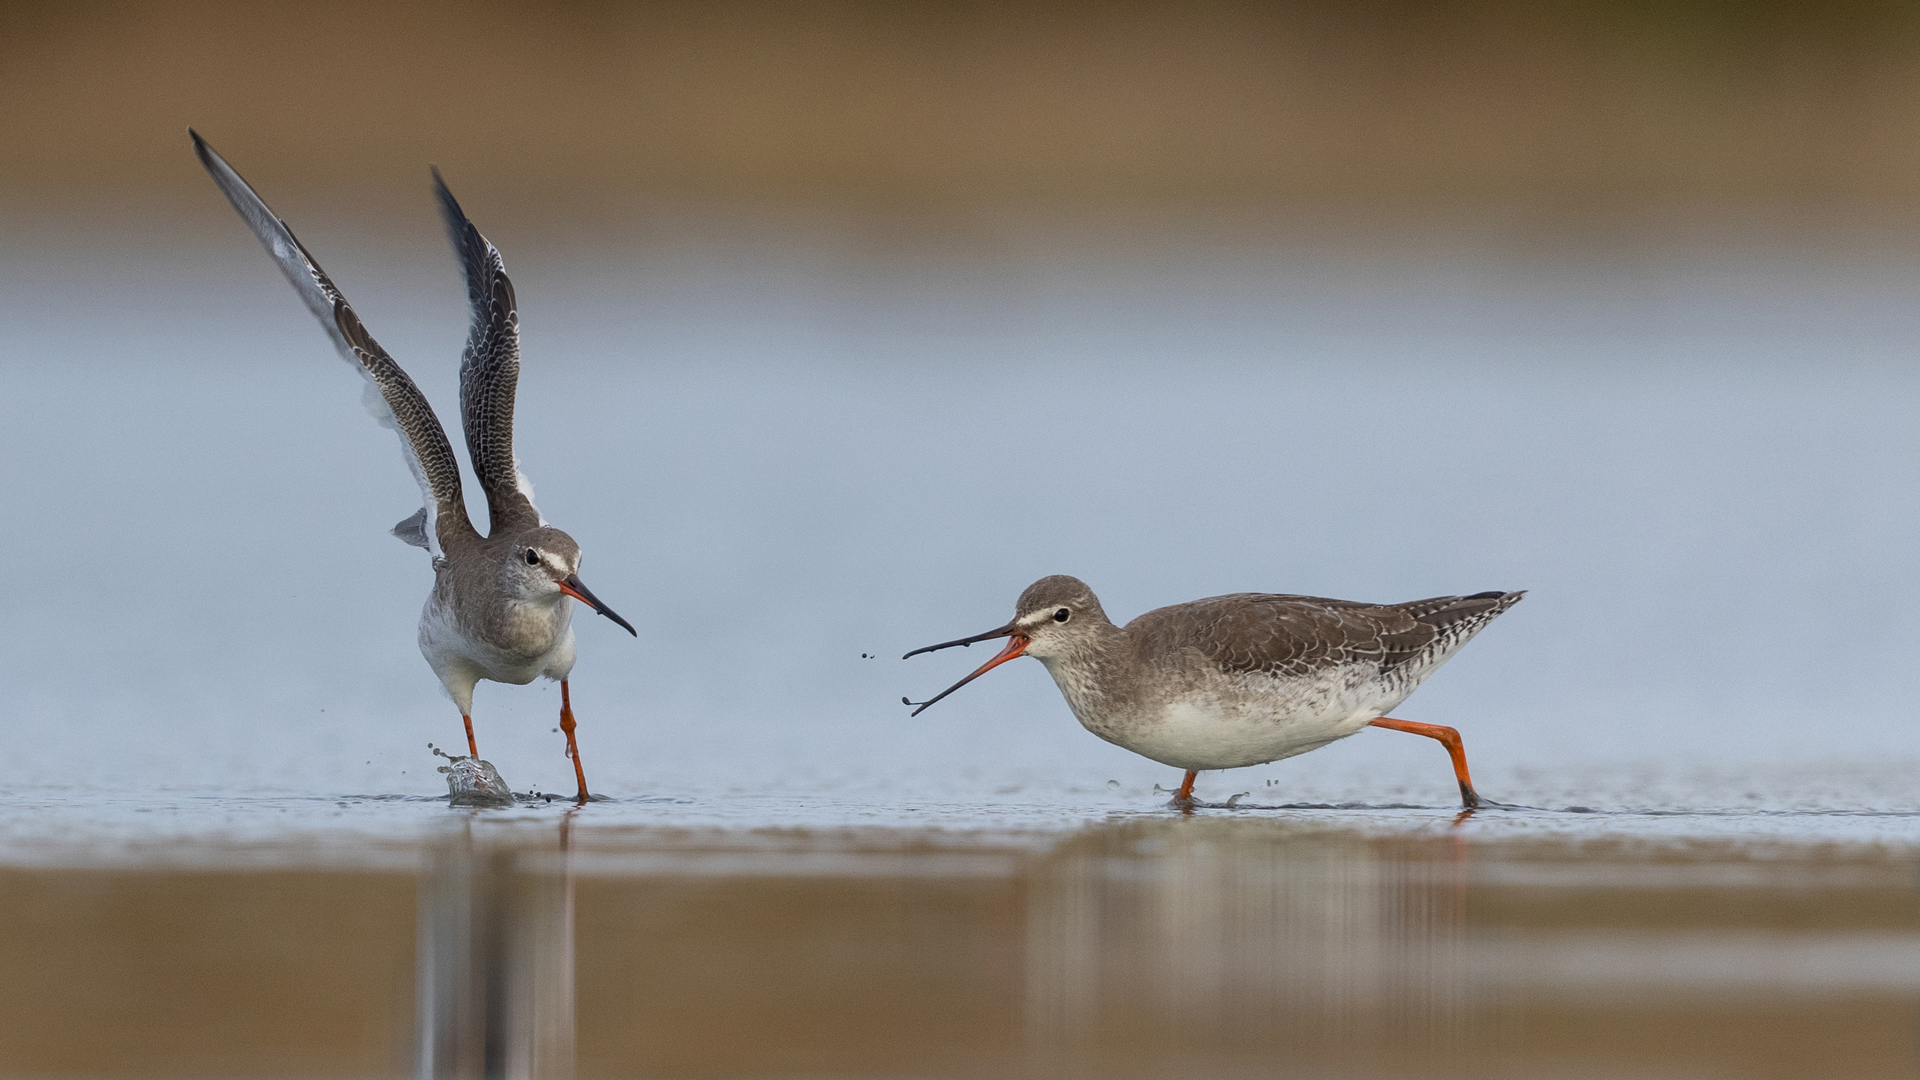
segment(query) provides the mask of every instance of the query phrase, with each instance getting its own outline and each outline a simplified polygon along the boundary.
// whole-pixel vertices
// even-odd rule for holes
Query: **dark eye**
[[[1059,609],[1054,613],[1053,617],[1054,621],[1063,623],[1069,620],[1070,616],[1070,610],[1064,607]]]
[[[537,550],[529,548],[525,554],[526,562],[530,565],[536,565],[540,562]]]

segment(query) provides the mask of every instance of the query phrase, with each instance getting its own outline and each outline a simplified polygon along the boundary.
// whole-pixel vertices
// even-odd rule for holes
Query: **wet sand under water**
[[[747,828],[608,825],[558,812],[527,815],[452,812],[420,836],[168,842],[163,854],[39,852],[0,871],[0,1077],[244,1076],[921,1077],[1347,1076],[1360,1077],[1912,1077],[1920,1064],[1920,856],[1909,844],[1456,828],[1437,812],[1411,827],[1368,815],[1125,815],[1059,829]]]

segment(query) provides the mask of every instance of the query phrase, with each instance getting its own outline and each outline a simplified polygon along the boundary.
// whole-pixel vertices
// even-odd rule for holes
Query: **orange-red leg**
[[[470,754],[473,758],[478,759],[477,745],[475,739],[473,728],[470,717],[463,713],[463,722],[465,726],[466,735],[469,746]]]
[[[567,742],[567,755],[573,761],[578,785],[578,801],[583,803],[587,801],[589,796],[575,737],[576,722],[571,711],[568,681],[561,680],[562,702],[560,717],[560,728],[564,732]]]
[[[1462,742],[1457,730],[1449,727],[1383,717],[1370,721],[1370,725],[1424,736],[1438,740],[1446,747],[1452,761],[1464,805],[1468,809],[1479,808],[1483,803],[1472,785]]]
[[[1188,770],[1185,775],[1183,782],[1176,794],[1174,802],[1183,804],[1191,802],[1194,785],[1198,775],[1197,770]]]

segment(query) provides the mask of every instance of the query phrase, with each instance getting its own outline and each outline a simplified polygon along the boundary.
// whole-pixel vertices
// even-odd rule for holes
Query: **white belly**
[[[1372,665],[1332,669],[1305,679],[1277,679],[1263,675],[1219,676],[1123,707],[1101,710],[1097,699],[1076,703],[1070,691],[1066,696],[1084,727],[1102,738],[1164,764],[1187,770],[1229,769],[1265,763],[1304,753],[1353,734],[1403,701],[1408,692],[1381,685]]]

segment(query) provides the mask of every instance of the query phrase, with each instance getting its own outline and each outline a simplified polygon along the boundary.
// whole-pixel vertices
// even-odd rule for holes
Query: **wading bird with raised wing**
[[[422,490],[423,507],[391,530],[398,538],[430,552],[435,579],[418,627],[420,649],[463,716],[469,752],[479,759],[471,718],[473,689],[480,679],[523,685],[541,676],[560,681],[560,723],[583,802],[589,797],[571,711],[568,678],[576,658],[570,599],[581,601],[638,637],[633,627],[594,596],[580,580],[581,549],[569,535],[547,524],[533,504],[513,451],[513,420],[519,365],[518,319],[514,292],[497,249],[478,232],[434,169],[439,205],[467,284],[472,324],[460,367],[461,412],[468,454],[489,508],[489,534],[482,536],[467,515],[458,460],[434,412],[411,378],[367,332],[351,306],[281,219],[198,134],[190,131],[197,156],[346,358],[366,380],[365,402],[380,422],[398,432],[404,457]]]

